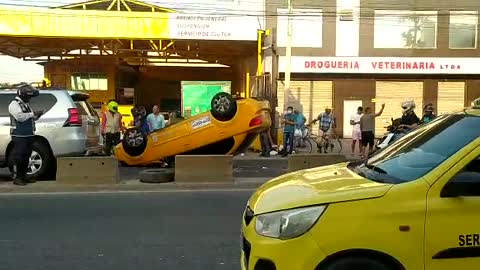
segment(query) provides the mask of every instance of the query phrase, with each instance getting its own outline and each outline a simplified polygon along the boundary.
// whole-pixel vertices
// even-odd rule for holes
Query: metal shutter
[[[376,137],[382,136],[386,131],[385,126],[388,126],[391,122],[391,118],[395,119],[401,117],[402,113],[401,103],[406,100],[414,100],[416,107],[415,111],[418,117],[422,118],[423,100],[423,82],[412,82],[378,81],[376,83],[376,102],[375,111],[379,112],[382,102],[386,104],[384,112],[381,116],[376,118],[375,125],[375,133]]]
[[[463,109],[465,104],[465,82],[438,82],[438,90],[437,113],[438,115],[446,113]]]
[[[277,109],[282,115],[288,106],[291,106],[302,111],[308,122],[315,118],[318,114],[324,111],[327,106],[332,108],[333,85],[332,81],[292,81],[290,84],[290,91],[286,92],[283,81],[279,81],[277,94],[279,107]]]

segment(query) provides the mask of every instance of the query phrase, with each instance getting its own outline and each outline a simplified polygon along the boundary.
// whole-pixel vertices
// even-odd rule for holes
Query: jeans
[[[21,137],[13,136],[12,139],[14,144],[13,149],[11,163],[12,168],[14,173],[13,178],[21,180],[24,180],[28,172],[30,157],[32,153],[32,149],[34,140],[34,137]]]
[[[105,153],[108,157],[109,156],[112,154],[112,148],[116,146],[116,145],[120,143],[120,134],[119,132],[117,133],[106,133],[105,136],[105,141],[106,139],[105,146]]]
[[[284,150],[286,154],[291,154],[293,150],[294,144],[294,132],[288,132],[284,131]]]
[[[269,130],[268,130],[261,133],[260,134],[260,140],[262,152],[262,154],[269,155],[270,151],[271,151],[271,147],[269,137]]]

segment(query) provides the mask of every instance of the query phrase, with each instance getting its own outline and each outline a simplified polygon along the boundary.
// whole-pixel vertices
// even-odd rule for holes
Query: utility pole
[[[285,75],[285,82],[284,80],[286,90],[290,88],[291,70],[291,63],[292,31],[292,0],[287,0],[288,9],[287,26],[287,41],[286,48]]]

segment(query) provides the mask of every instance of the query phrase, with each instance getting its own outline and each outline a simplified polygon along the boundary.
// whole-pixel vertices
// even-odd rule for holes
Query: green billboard
[[[211,101],[214,95],[220,92],[224,92],[231,93],[231,81],[181,81],[182,93],[182,115],[188,110],[192,111],[191,112],[191,116],[197,115],[210,110],[211,108]]]

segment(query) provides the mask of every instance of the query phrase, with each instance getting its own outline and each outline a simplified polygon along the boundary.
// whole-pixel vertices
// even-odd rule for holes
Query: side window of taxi
[[[480,197],[480,156],[471,162],[462,170],[449,181],[444,187],[441,193],[441,197],[447,197],[476,196]]]

